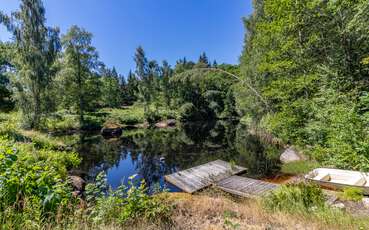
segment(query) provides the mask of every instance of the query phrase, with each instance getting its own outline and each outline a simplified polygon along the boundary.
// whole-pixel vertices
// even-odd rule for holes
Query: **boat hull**
[[[356,188],[361,189],[364,195],[369,195],[369,174],[361,172],[355,171],[336,169],[322,168],[318,168],[305,175],[305,180],[319,185],[321,187],[333,190],[342,190],[346,188]]]
[[[314,183],[322,187],[322,188],[326,188],[332,190],[343,190],[346,188],[356,188],[361,189],[364,195],[369,195],[369,187],[359,186],[343,184],[331,182],[321,181],[316,180],[308,178],[304,178],[309,182]]]

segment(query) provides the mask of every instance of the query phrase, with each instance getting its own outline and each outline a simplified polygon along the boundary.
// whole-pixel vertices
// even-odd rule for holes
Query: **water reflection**
[[[237,164],[248,168],[247,176],[258,178],[272,175],[279,170],[278,156],[280,151],[277,147],[270,145],[248,132],[246,126],[228,121],[215,121],[207,123],[184,123],[181,128],[165,129],[126,130],[121,138],[106,140],[98,134],[93,135],[79,134],[76,138],[74,145],[76,149],[80,154],[83,160],[78,170],[85,173],[86,178],[91,180],[102,170],[106,171],[110,185],[115,189],[121,182],[126,183],[128,177],[135,174],[144,179],[151,188],[157,182],[162,186],[166,186],[172,191],[177,191],[175,187],[165,184],[163,180],[164,175],[214,160],[219,159],[227,161],[234,160]]]

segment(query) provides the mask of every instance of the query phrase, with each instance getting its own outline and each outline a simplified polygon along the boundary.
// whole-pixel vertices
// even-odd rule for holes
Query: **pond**
[[[227,121],[215,121],[203,123],[187,123],[175,128],[157,129],[143,129],[123,130],[123,134],[120,138],[110,139],[104,139],[100,134],[80,134],[71,138],[77,139],[74,146],[82,158],[82,164],[74,171],[82,173],[87,180],[92,181],[100,171],[106,171],[108,182],[112,188],[116,188],[122,183],[126,184],[129,176],[136,174],[138,179],[143,179],[150,188],[159,185],[171,191],[179,191],[179,189],[170,184],[165,183],[163,179],[164,175],[219,159],[233,162],[248,169],[246,175],[255,178],[269,177],[276,174],[280,169],[279,155],[281,150],[277,147],[266,142],[249,132],[247,127],[239,123]]]

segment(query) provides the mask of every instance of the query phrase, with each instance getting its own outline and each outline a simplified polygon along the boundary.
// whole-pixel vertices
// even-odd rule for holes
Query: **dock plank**
[[[211,162],[188,169],[184,170],[165,176],[164,179],[170,183],[178,187],[184,191],[190,193],[197,191],[211,185],[211,184],[229,177],[246,171],[246,168],[239,166],[233,166],[229,163],[221,160],[216,160]]]
[[[227,192],[237,195],[245,197],[256,197],[265,195],[266,193],[275,189],[279,186],[278,185],[263,181],[259,180],[257,180],[245,177],[236,176],[232,176],[227,178],[216,183],[216,186],[221,189]]]

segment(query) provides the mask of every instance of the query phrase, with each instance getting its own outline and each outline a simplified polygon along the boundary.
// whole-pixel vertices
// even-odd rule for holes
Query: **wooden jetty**
[[[192,193],[212,185],[212,184],[225,191],[239,196],[250,197],[262,196],[267,192],[277,188],[278,185],[245,177],[237,176],[235,175],[246,171],[246,168],[228,163],[221,160],[217,160],[211,162],[165,176],[165,180],[178,187],[188,193]]]
[[[245,197],[257,197],[265,195],[268,192],[277,188],[279,186],[278,185],[271,183],[259,180],[238,176],[231,176],[220,181],[216,182],[216,186],[222,190],[233,194]]]
[[[231,164],[221,160],[217,160],[211,162],[188,169],[164,176],[165,180],[178,187],[184,191],[188,193],[192,193],[199,190],[211,185],[216,181],[220,181],[233,175],[241,173],[247,170],[244,167],[230,165]]]

